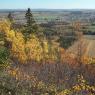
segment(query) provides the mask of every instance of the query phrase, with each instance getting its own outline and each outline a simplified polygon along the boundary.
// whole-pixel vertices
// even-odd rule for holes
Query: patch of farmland
[[[75,55],[77,55],[79,51],[80,49],[80,51],[82,54],[82,55],[90,57],[95,58],[95,36],[93,35],[86,35],[82,37],[82,39],[74,43],[74,44],[66,51]]]

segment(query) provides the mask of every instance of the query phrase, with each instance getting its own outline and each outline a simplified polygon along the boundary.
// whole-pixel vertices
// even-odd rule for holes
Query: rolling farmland
[[[84,35],[81,40],[74,43],[74,44],[66,51],[75,55],[78,53],[79,47],[80,47],[82,55],[90,57],[95,58],[95,36],[93,35]]]

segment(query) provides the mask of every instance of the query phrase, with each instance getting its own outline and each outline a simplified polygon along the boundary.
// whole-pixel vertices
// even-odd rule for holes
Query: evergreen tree
[[[11,12],[9,12],[8,16],[7,17],[8,19],[12,24],[13,20],[13,16]]]
[[[27,38],[29,38],[32,33],[36,33],[38,30],[38,26],[35,21],[34,19],[30,8],[28,8],[28,10],[26,12],[25,16],[26,20],[26,24],[24,32],[24,36]]]

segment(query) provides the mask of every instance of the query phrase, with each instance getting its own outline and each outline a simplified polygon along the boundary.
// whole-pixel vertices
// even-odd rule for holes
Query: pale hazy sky
[[[36,8],[36,9],[39,8],[44,8],[49,9],[47,8],[52,9],[95,9],[95,0],[0,0],[0,9],[25,9],[29,7],[33,9]]]

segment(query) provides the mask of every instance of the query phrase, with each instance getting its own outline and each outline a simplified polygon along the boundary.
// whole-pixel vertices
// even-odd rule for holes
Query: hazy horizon
[[[63,9],[59,8],[61,9],[54,8],[56,9],[50,8],[32,8],[29,7],[27,8],[15,8],[11,9],[13,8],[1,9],[0,10],[27,10],[29,8],[31,9],[34,10],[95,10],[95,9],[86,9],[88,8],[84,9],[80,8],[81,9],[76,8],[64,9],[66,8]]]
[[[34,0],[36,1],[28,0],[30,1],[26,0],[0,0],[0,9],[25,9],[29,8],[34,9],[95,9],[95,4],[94,6],[95,0],[51,0],[53,1],[47,0]]]

